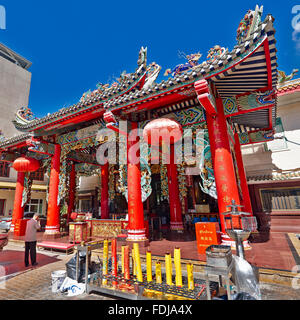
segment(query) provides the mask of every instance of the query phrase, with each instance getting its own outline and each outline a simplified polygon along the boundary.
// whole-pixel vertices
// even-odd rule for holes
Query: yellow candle
[[[156,282],[157,284],[161,284],[162,282],[161,266],[161,264],[158,260],[156,263]]]
[[[188,284],[188,289],[193,290],[194,290],[194,285],[193,270],[193,264],[189,263],[187,265]]]
[[[132,266],[133,276],[136,276],[136,264],[135,259],[134,246],[132,249]]]
[[[121,259],[122,273],[124,276],[125,270],[124,264],[125,258],[124,260],[125,254],[125,245],[122,245],[121,250]]]
[[[103,249],[103,275],[107,275],[108,273],[108,240],[104,240]],[[102,283],[104,284],[102,285],[107,285],[107,281],[105,278]]]
[[[182,286],[182,279],[181,262],[181,257],[180,248],[175,248],[174,251],[174,261],[176,273],[176,286]]]
[[[171,255],[170,253],[166,253],[165,256],[166,275],[166,281],[167,285],[173,285],[172,280],[172,260]]]
[[[153,278],[152,280],[152,256],[151,251],[147,251],[146,256],[147,273],[147,280],[148,282],[152,282]]]
[[[137,279],[139,282],[143,282],[143,277],[141,265],[140,254],[139,249],[139,245],[138,243],[134,243],[133,246],[134,248],[135,262],[136,267]]]

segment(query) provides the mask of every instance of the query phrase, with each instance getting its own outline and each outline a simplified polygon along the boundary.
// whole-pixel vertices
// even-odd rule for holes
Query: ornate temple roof
[[[287,94],[289,94],[295,92],[300,92],[300,78],[292,80],[283,83],[282,85],[278,87],[277,91],[277,95],[280,96]]]
[[[186,99],[196,98],[196,93],[194,89],[194,83],[199,80],[205,79],[214,85],[223,99],[239,97],[241,95],[259,91],[264,92],[268,90],[270,94],[276,91],[277,81],[277,62],[273,22],[274,18],[268,14],[263,22],[261,19],[262,9],[257,6],[255,11],[248,11],[241,23],[238,30],[237,43],[231,52],[227,49],[216,46],[210,50],[206,60],[201,63],[197,62],[201,55],[197,54],[188,56],[190,67],[177,72],[178,67],[175,68],[172,76],[156,84],[155,80],[161,68],[157,64],[153,63],[147,66],[147,50],[142,48],[139,55],[138,66],[135,72],[131,74],[122,74],[118,82],[109,87],[105,85],[100,85],[97,90],[84,94],[81,100],[75,104],[39,119],[23,119],[19,117],[14,123],[17,129],[26,132],[32,132],[41,128],[57,128],[77,117],[92,113],[97,117],[102,116],[105,110],[128,113],[142,110],[149,104],[162,107],[178,103]],[[263,108],[231,116],[231,122],[235,127],[254,128],[269,128],[275,123],[276,111],[276,96],[272,108]],[[251,24],[247,23],[250,12],[255,14],[251,17]],[[177,100],[171,101],[167,99],[173,95]],[[3,147],[6,142],[2,142]]]
[[[24,134],[23,134],[12,137],[5,139],[0,139],[0,149],[2,148],[6,148],[10,146],[15,145],[21,142],[23,142],[30,138],[33,135],[30,133],[26,133]]]

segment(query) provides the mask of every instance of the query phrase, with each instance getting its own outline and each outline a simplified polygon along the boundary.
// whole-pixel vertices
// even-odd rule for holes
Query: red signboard
[[[28,219],[18,219],[15,224],[14,229],[14,235],[17,236],[25,236],[26,229],[27,223],[30,220]]]
[[[205,254],[205,249],[211,245],[217,245],[221,243],[220,231],[219,224],[215,222],[197,222],[199,223],[195,223],[197,246],[198,252],[201,254]]]

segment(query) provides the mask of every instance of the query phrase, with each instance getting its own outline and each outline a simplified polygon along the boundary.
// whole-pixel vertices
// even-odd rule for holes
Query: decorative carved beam
[[[197,93],[197,97],[199,101],[202,106],[206,111],[208,113],[213,116],[217,114],[216,109],[216,104],[214,100],[214,96],[212,95],[210,87],[208,83],[205,79],[203,79],[196,82],[195,82],[194,86]]]
[[[254,143],[268,142],[274,140],[274,132],[273,130],[263,129],[262,130],[258,130],[254,131],[239,133],[239,140],[241,145],[253,144]]]
[[[97,161],[95,157],[95,156],[79,152],[73,151],[71,151],[68,155],[68,159],[76,162],[85,163],[97,166],[101,166]]]
[[[249,93],[233,97],[227,98],[222,99],[223,103],[224,111],[226,117],[237,115],[250,112],[250,111],[254,111],[267,108],[272,108],[276,102],[275,98],[275,94],[274,90],[270,90],[263,92]]]
[[[54,155],[55,145],[55,144],[40,140],[32,137],[26,141],[26,143],[28,147],[28,151],[38,153],[47,155],[52,156]]]

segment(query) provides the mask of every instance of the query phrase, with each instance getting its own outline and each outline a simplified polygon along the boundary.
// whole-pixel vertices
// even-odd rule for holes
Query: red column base
[[[183,231],[184,229],[183,222],[172,222],[171,220],[170,225],[170,230]]]
[[[43,234],[43,239],[48,239],[59,238],[61,235],[59,226],[46,226],[44,236]]]
[[[127,241],[142,241],[147,240],[146,235],[146,229],[142,229],[138,230],[128,230],[128,234]]]
[[[140,229],[138,230],[128,230],[128,236],[126,240],[127,245],[132,249],[133,245],[133,243],[138,243],[140,247],[148,247],[149,245],[149,241],[146,236],[146,229]]]

